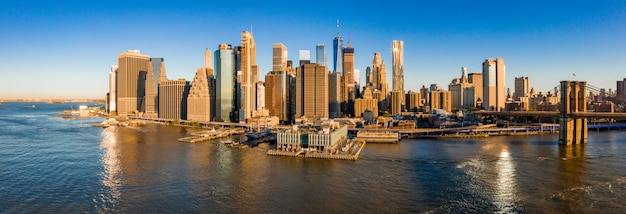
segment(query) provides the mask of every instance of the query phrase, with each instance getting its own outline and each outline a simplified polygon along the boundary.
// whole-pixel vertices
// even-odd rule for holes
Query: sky
[[[446,89],[453,78],[461,77],[461,66],[467,67],[469,72],[482,72],[482,61],[488,58],[504,58],[506,65],[506,87],[514,91],[514,77],[527,76],[536,91],[547,92],[564,80],[583,80],[596,87],[615,90],[617,80],[626,79],[626,0],[577,1],[520,1],[516,0],[492,1],[330,1],[326,0],[308,1],[120,1],[116,0],[100,1],[25,1],[0,1],[0,99],[31,98],[104,98],[108,90],[108,77],[111,65],[117,64],[117,55],[127,50],[136,49],[149,56],[164,58],[167,75],[171,79],[185,78],[191,82],[197,68],[202,67],[206,47],[213,51],[222,43],[241,45],[241,31],[252,31],[257,47],[257,63],[260,67],[262,77],[272,68],[272,43],[282,43],[288,48],[289,58],[297,63],[299,50],[311,50],[311,62],[315,61],[315,45],[325,44],[328,57],[328,65],[332,65],[332,40],[337,35],[336,21],[340,22],[339,34],[355,48],[355,68],[361,71],[361,82],[364,82],[366,67],[371,66],[374,53],[379,51],[387,67],[388,83],[392,83],[391,40],[404,40],[404,62],[405,90],[417,90],[424,85],[436,84]]]

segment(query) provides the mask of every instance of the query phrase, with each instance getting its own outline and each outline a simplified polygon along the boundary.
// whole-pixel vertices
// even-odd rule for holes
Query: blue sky
[[[626,77],[626,1],[378,1],[374,2],[354,1],[214,1],[182,2],[156,1],[132,2],[112,0],[108,1],[14,1],[0,2],[0,99],[19,98],[103,98],[108,90],[108,73],[111,65],[117,64],[117,55],[129,49],[137,49],[152,57],[164,57],[169,79],[185,78],[191,80],[197,68],[203,65],[203,54],[206,47],[214,51],[220,43],[240,44],[242,30],[252,30],[257,46],[257,60],[263,75],[271,69],[272,43],[284,43],[289,51],[289,58],[297,62],[299,49],[310,49],[313,62],[315,45],[325,44],[330,59],[333,39],[336,33],[336,19],[340,20],[340,32],[346,45],[348,38],[355,49],[355,68],[360,69],[363,80],[366,67],[371,65],[374,52],[380,52],[387,65],[388,80],[391,84],[391,40],[404,40],[405,50],[405,90],[413,90],[436,83],[445,88],[453,78],[460,76],[461,66],[467,66],[469,72],[480,72],[482,62],[487,58],[503,57],[506,63],[506,87],[512,90],[514,77],[529,76],[531,87],[546,92],[563,80],[576,79],[598,87],[615,89],[616,81]]]

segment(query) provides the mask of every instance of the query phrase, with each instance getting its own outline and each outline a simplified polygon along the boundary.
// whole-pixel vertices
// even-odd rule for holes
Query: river
[[[508,136],[471,139],[404,139],[398,144],[367,144],[358,161],[342,161],[266,156],[267,144],[247,149],[233,149],[214,141],[193,144],[181,143],[176,140],[199,129],[148,124],[142,127],[91,127],[92,123],[101,122],[102,117],[70,120],[49,117],[78,104],[2,103],[0,107],[0,213],[31,213],[121,212],[136,213],[189,212],[216,213],[422,213],[548,213],[581,212],[626,213],[626,131],[589,132],[589,143],[577,146],[558,146],[558,135]]]

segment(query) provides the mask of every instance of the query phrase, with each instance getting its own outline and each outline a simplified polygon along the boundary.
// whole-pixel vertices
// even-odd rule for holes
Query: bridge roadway
[[[560,117],[560,112],[556,111],[474,111],[473,114],[482,115],[508,116],[530,116],[551,117]],[[604,118],[625,119],[626,117],[626,113],[621,113],[599,112],[576,112],[567,115],[570,117],[575,118]]]

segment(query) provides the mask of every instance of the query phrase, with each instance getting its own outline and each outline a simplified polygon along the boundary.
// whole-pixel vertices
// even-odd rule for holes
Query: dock
[[[360,154],[365,146],[366,142],[364,141],[359,141],[351,140],[345,145],[341,151],[336,151],[335,153],[331,153],[315,151],[306,151],[303,149],[296,151],[269,150],[265,153],[268,155],[280,156],[297,157],[311,158],[318,159],[346,160],[358,160]]]
[[[177,141],[188,143],[195,143],[210,140],[217,139],[233,135],[246,133],[245,132],[244,130],[239,128],[234,128],[236,129],[225,129],[211,130],[193,133],[191,134],[192,136],[185,137],[177,139],[179,140]]]
[[[355,140],[366,141],[364,142],[371,143],[378,143],[391,144],[395,144],[399,142],[401,138],[399,133],[397,132],[383,131],[375,132],[377,131],[359,131],[356,135]]]

